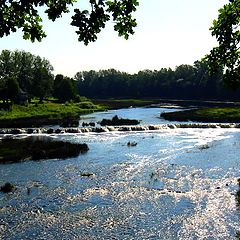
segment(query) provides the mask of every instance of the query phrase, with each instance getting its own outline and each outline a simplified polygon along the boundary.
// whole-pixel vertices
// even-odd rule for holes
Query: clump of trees
[[[72,100],[79,100],[76,89],[76,85],[73,80],[69,78],[62,75],[58,75],[54,78],[53,72],[53,68],[48,60],[24,51],[15,51],[3,50],[0,54],[0,98],[5,106],[9,106],[12,102],[22,103],[29,101],[33,98],[38,98],[39,102],[43,102],[43,99],[47,97],[52,96],[56,97],[60,102],[64,102]]]
[[[0,98],[5,103],[17,101],[24,101],[33,97],[37,97],[42,102],[43,98],[50,95],[53,84],[54,77],[52,73],[53,67],[47,59],[36,56],[28,52],[22,51],[17,50],[12,52],[8,50],[3,50],[0,55]]]
[[[80,97],[77,93],[76,82],[72,79],[68,77],[66,77],[60,74],[57,74],[54,80],[53,92],[53,96],[59,100],[61,102],[72,101],[70,100],[79,101],[80,99]]]
[[[77,82],[78,91],[85,96],[92,98],[109,98],[113,97],[120,98],[132,97],[136,98],[143,97],[181,99],[216,99],[223,100],[230,99],[232,100],[240,98],[240,92],[231,90],[232,89],[226,87],[223,78],[223,70],[219,68],[212,74],[210,74],[208,62],[204,60],[194,62],[194,65],[188,65],[184,64],[177,66],[174,70],[170,68],[163,68],[159,70],[146,70],[140,71],[136,74],[130,74],[113,69],[96,71],[83,71],[76,74],[74,78]]]

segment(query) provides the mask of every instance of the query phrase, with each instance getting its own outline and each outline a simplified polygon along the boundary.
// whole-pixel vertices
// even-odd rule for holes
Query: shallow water
[[[83,122],[96,122],[94,123],[100,122],[103,118],[108,119],[112,119],[116,114],[119,118],[123,118],[140,120],[140,125],[155,124],[163,124],[170,123],[170,121],[166,121],[165,119],[159,117],[162,112],[170,112],[180,110],[178,109],[164,108],[148,107],[150,108],[138,107],[136,108],[129,108],[113,110],[110,110],[102,112],[98,112],[81,116],[81,119],[79,123],[81,127]]]
[[[66,134],[53,136],[70,141],[87,143],[90,149],[87,153],[78,157],[65,160],[52,160],[0,165],[0,185],[8,181],[17,185],[16,191],[10,194],[0,193],[0,239],[235,239],[237,233],[240,229],[239,212],[235,195],[239,189],[237,181],[239,177],[240,163],[239,159],[240,151],[240,129],[171,129],[167,130],[144,132],[121,132],[74,134]],[[128,141],[138,143],[133,147],[127,147]],[[92,173],[90,177],[83,176],[85,173]]]

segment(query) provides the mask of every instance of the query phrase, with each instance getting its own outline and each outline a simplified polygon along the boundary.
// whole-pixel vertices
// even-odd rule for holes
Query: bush
[[[127,125],[136,125],[140,123],[140,121],[138,120],[132,119],[128,119],[118,118],[118,116],[116,115],[111,119],[103,119],[100,123],[101,126],[105,126],[108,125],[112,126]]]
[[[86,102],[81,102],[77,103],[77,105],[79,108],[86,109],[95,109],[96,107],[92,102],[88,101]]]

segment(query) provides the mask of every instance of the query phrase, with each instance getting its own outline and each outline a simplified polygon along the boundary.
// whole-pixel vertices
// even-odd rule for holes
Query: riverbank
[[[0,128],[11,128],[34,127],[38,127],[46,125],[59,125],[68,127],[71,126],[77,126],[78,124],[79,116],[83,114],[93,113],[92,112],[104,110],[104,108],[98,105],[94,104],[90,101],[75,103],[66,103],[64,104],[46,101],[42,104],[36,103],[30,103],[25,106],[19,105],[13,105],[10,110],[0,110]]]
[[[116,109],[134,107],[155,107],[173,109],[177,109],[186,108],[190,110],[185,110],[169,112],[164,112],[159,116],[166,120],[171,121],[191,121],[207,123],[240,123],[240,102],[216,101],[211,100],[207,101],[195,100],[188,100],[166,99],[103,99],[97,100],[93,100],[95,103],[104,106],[109,109]]]
[[[43,104],[35,103],[28,104],[27,106],[13,105],[11,111],[0,111],[0,128],[35,128],[45,126],[57,125],[61,127],[78,127],[79,123],[80,115],[92,113],[98,111],[102,111],[106,109],[117,109],[133,107],[177,108],[194,108],[194,109],[175,112],[164,113],[160,116],[166,120],[175,121],[195,121],[202,122],[225,123],[236,123],[240,122],[240,106],[238,102],[228,102],[206,101],[180,100],[152,99],[109,99],[93,100],[93,102],[87,99],[86,101],[77,103],[68,103],[62,104],[49,101],[45,101]]]
[[[116,109],[126,108],[133,107],[142,107],[149,106],[152,104],[158,104],[160,100],[156,99],[94,99],[92,100],[94,104],[99,105],[109,110]]]
[[[94,104],[100,105],[105,108],[110,110],[111,109],[117,109],[133,107],[158,107],[165,108],[163,107],[172,108],[182,108],[203,107],[240,107],[240,102],[223,101],[205,100],[192,100],[170,99],[161,99],[157,98],[153,99],[149,98],[145,98],[141,99],[94,99],[92,100]]]
[[[166,112],[163,113],[159,116],[166,120],[173,121],[190,121],[201,122],[208,123],[206,122],[217,123],[239,123],[240,121],[240,107],[211,107],[213,108],[208,108],[194,109],[181,111],[171,112],[166,113]]]

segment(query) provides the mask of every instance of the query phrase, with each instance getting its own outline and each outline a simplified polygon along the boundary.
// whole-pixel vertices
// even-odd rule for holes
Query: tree
[[[99,72],[92,70],[90,71],[85,71],[76,73],[74,80],[77,81],[77,88],[79,93],[84,92],[85,95],[88,96],[96,96],[99,91],[98,87],[99,87],[98,83],[100,75]]]
[[[210,64],[210,69],[213,74],[218,68],[224,69],[225,73],[223,78],[228,85],[234,89],[240,86],[240,0],[228,0],[231,2],[223,6],[219,11],[218,19],[213,21],[213,26],[209,29],[212,31],[212,35],[216,36],[219,46],[212,49],[210,53],[206,58],[207,58]]]
[[[24,51],[17,51],[12,52],[7,50],[3,50],[0,54],[0,98],[7,100],[9,93],[12,97],[14,91],[16,92],[18,88],[20,92],[29,94],[28,95],[39,97],[41,101],[45,96],[49,95],[52,88],[53,80],[53,76],[52,74],[53,68],[48,60]]]
[[[12,58],[11,51],[7,50],[3,50],[0,55],[0,84],[1,88],[4,88],[6,85],[7,79],[13,76],[14,75],[13,70]]]
[[[37,57],[35,56],[29,52],[21,51],[15,50],[17,51],[12,52],[12,58],[14,69],[15,74],[16,72],[18,82],[20,87],[23,92],[31,93],[32,92],[33,84],[34,61],[34,59]]]
[[[33,0],[29,1],[23,0],[16,1],[12,0],[2,0],[0,3],[0,37],[8,35],[12,32],[16,32],[17,29],[22,29],[24,39],[28,39],[41,41],[46,35],[41,24],[42,20],[39,14],[39,8],[42,7],[46,8],[45,12],[50,20],[54,21],[62,16],[63,13],[69,12],[69,6],[71,6],[78,0]],[[120,36],[123,36],[127,39],[129,35],[134,33],[133,28],[137,25],[135,20],[132,15],[138,5],[138,0],[89,0],[91,7],[91,11],[86,10],[74,9],[74,14],[72,17],[71,25],[77,27],[78,40],[83,41],[86,45],[90,42],[97,40],[97,35],[105,26],[106,22],[112,18],[114,22],[114,30],[118,32]]]
[[[198,95],[205,99],[214,98],[212,97],[218,98],[221,91],[225,93],[226,92],[223,85],[222,79],[223,75],[223,72],[221,68],[216,69],[211,75],[209,72],[209,62],[205,60],[207,59],[202,59],[202,60],[194,62],[194,69],[195,73],[194,74],[194,78],[196,90],[196,95]]]
[[[73,80],[60,74],[59,74],[55,76],[54,84],[53,93],[56,98],[58,98],[60,102],[64,102],[72,100],[76,97],[76,91],[75,87],[73,83]]]
[[[18,83],[16,79],[14,78],[9,78],[6,84],[6,96],[8,100],[9,98],[12,103],[16,97],[19,93],[20,92],[20,88]]]
[[[44,98],[45,97],[50,95],[52,90],[53,82],[53,76],[51,72],[53,71],[53,67],[51,65],[49,61],[43,58],[43,59],[38,56],[36,57],[35,57],[33,65],[34,65],[33,78],[32,86],[33,84],[32,90],[31,92],[34,96],[39,97],[40,102],[42,102]]]
[[[0,55],[0,97],[3,101],[7,103],[9,98],[11,99],[12,98],[12,94],[14,91],[13,89],[15,88],[14,85],[16,86],[14,79],[15,75],[13,69],[12,58],[11,51],[7,50],[3,50]],[[8,90],[10,90],[9,94],[8,91]]]
[[[61,83],[63,80],[64,76],[61,74],[57,74],[55,77],[53,85],[53,96],[59,99],[60,98],[62,93],[61,90]]]

